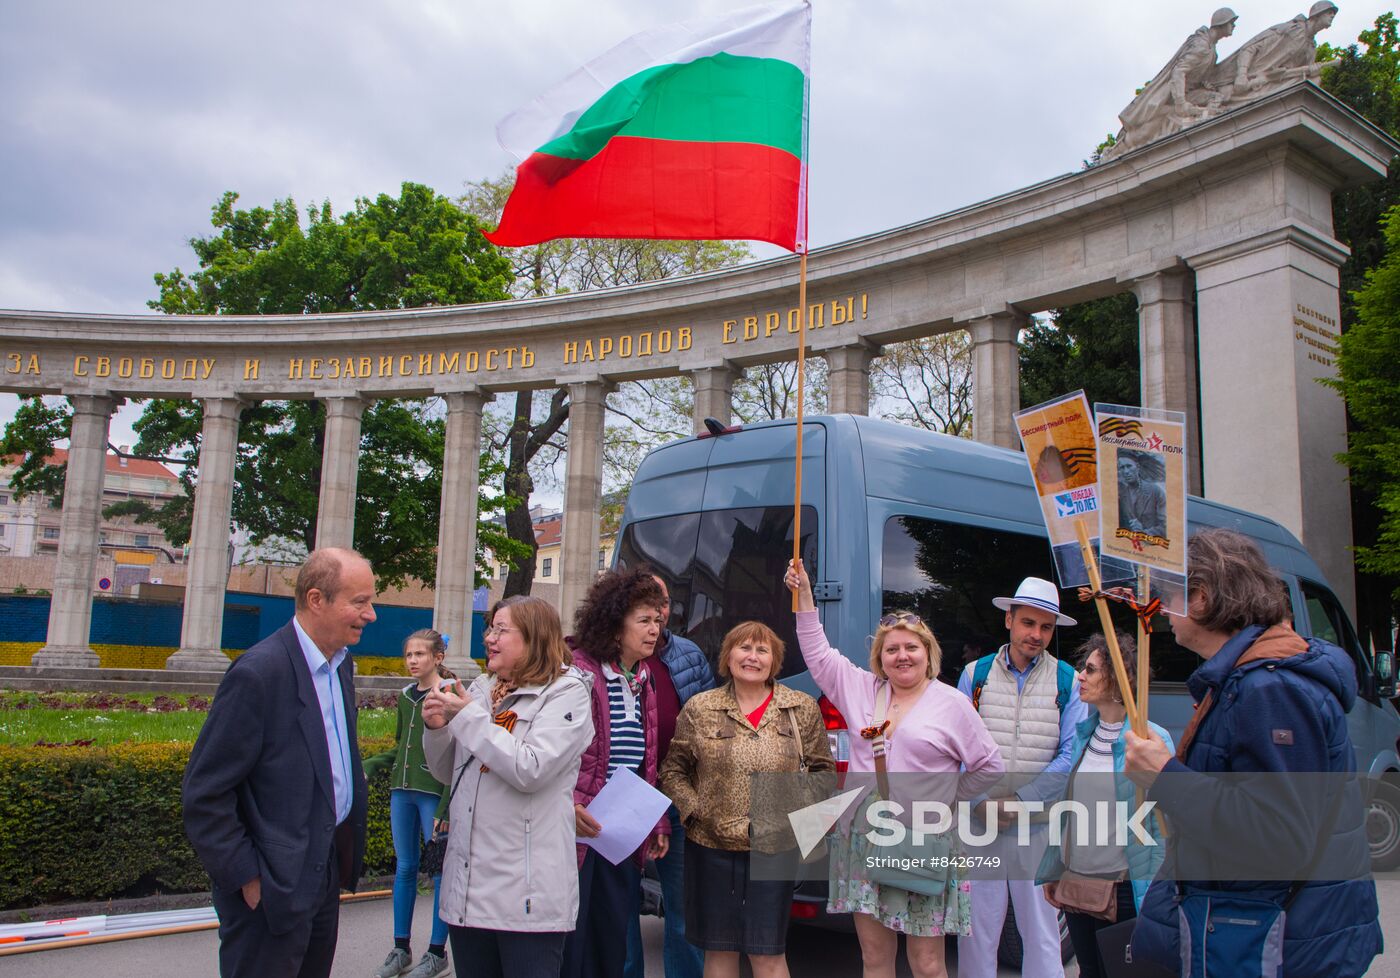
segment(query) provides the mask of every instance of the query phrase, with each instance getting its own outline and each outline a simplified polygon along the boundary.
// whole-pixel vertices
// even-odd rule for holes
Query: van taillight
[[[849,758],[849,732],[845,719],[825,695],[818,697],[818,703],[823,720],[828,733],[831,751],[838,775],[844,775],[848,768]]]

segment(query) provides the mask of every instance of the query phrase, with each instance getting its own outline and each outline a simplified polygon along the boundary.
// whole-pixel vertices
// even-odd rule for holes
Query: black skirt
[[[784,954],[794,885],[791,880],[750,880],[750,853],[719,850],[707,847],[687,838],[685,848],[685,937],[691,944],[706,950],[739,952],[757,955]]]

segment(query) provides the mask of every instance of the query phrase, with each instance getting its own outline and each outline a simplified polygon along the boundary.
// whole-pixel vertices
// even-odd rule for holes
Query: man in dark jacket
[[[1233,531],[1214,529],[1194,534],[1189,544],[1188,616],[1171,618],[1176,641],[1205,659],[1187,681],[1198,706],[1174,756],[1159,737],[1126,733],[1126,770],[1168,817],[1172,838],[1167,868],[1210,867],[1210,880],[1186,885],[1286,902],[1292,889],[1289,880],[1248,881],[1249,872],[1259,875],[1261,849],[1278,862],[1284,876],[1303,875],[1324,834],[1325,867],[1298,890],[1287,910],[1283,944],[1284,978],[1347,978],[1364,974],[1383,946],[1374,883],[1366,877],[1367,847],[1354,751],[1345,716],[1358,694],[1354,666],[1344,651],[1322,640],[1304,641],[1291,628],[1284,588],[1252,541]],[[1153,960],[1175,971],[1181,966],[1176,883],[1165,870],[1144,898],[1133,939],[1133,958]],[[1294,774],[1295,778],[1254,778],[1249,784],[1219,776],[1218,772]],[[1335,867],[1355,868],[1344,879]]]
[[[366,831],[367,790],[358,747],[353,669],[347,647],[358,643],[364,626],[374,621],[375,578],[367,561],[350,550],[324,549],[312,553],[297,575],[294,620],[241,655],[224,675],[185,772],[182,795],[185,831],[212,881],[212,898],[219,918],[220,972],[225,978],[324,978],[330,974],[337,939],[340,888],[354,889],[362,871]]]
[[[715,679],[705,655],[696,644],[667,630],[663,630],[658,641],[658,652],[649,661],[658,712],[658,765],[663,761],[676,727],[676,720],[685,703],[693,696],[715,686]],[[663,957],[665,978],[702,978],[704,954],[685,940],[684,917],[684,828],[673,804],[667,811],[671,826],[670,849],[656,864],[665,910]],[[644,967],[639,920],[629,924],[627,958],[623,978],[643,978]],[[651,568],[643,567],[661,587],[664,605],[663,614],[668,621],[672,610],[667,583]]]

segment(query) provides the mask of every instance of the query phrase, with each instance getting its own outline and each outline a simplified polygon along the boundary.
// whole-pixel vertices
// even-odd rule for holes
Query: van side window
[[[1359,676],[1364,676],[1369,669],[1368,657],[1359,654],[1359,644],[1348,620],[1334,596],[1321,586],[1305,580],[1299,580],[1308,614],[1311,637],[1322,639],[1344,649],[1356,664]]]
[[[900,610],[914,611],[929,623],[943,650],[942,680],[955,684],[965,664],[999,649],[1008,639],[1004,613],[992,605],[992,598],[1012,594],[1022,578],[1033,575],[1058,582],[1052,563],[1050,547],[1044,537],[913,516],[897,516],[886,521],[882,549],[882,613]],[[1152,640],[1153,681],[1182,682],[1200,663],[1200,658],[1176,645],[1164,618],[1159,616]],[[1052,653],[1076,666],[1075,651],[1100,626],[1094,606],[1079,603],[1073,591],[1060,591],[1064,613],[1079,620],[1078,626],[1057,628]],[[1117,629],[1135,635],[1136,621],[1124,606],[1110,605]]]
[[[999,649],[1007,640],[1005,613],[993,606],[993,598],[1014,593],[1017,584],[1028,575],[1055,580],[1050,551],[1045,538],[913,516],[895,516],[886,521],[883,537],[881,585],[881,614],[901,610],[914,611],[930,625],[942,649],[941,680],[955,685],[964,665]],[[1091,631],[1082,625],[1072,629],[1056,629],[1054,655],[1069,654]],[[1069,603],[1074,601],[1071,592],[1061,592],[1069,615],[1084,619]]]
[[[772,627],[787,647],[780,679],[802,673],[806,668],[797,646],[790,594],[782,584],[782,576],[792,551],[792,506],[722,510],[663,517],[629,524],[617,548],[617,566],[624,568],[649,563],[667,583],[673,604],[669,628],[697,643],[714,665],[725,633],[744,620],[759,620]],[[813,581],[822,581],[817,562],[818,519],[814,507],[802,507],[802,555]]]

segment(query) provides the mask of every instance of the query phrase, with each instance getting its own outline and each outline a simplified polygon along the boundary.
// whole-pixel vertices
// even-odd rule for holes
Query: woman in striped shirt
[[[575,615],[575,634],[569,637],[574,665],[592,678],[593,742],[585,752],[574,796],[578,835],[584,839],[598,836],[601,826],[585,809],[617,769],[626,767],[653,785],[657,778],[657,707],[646,663],[657,647],[667,614],[660,585],[643,571],[605,573],[593,585]],[[630,859],[615,867],[589,847],[579,844],[580,904],[577,928],[566,941],[563,975],[569,978],[621,978],[626,958],[626,925],[639,913],[640,873],[644,858],[662,858],[668,849],[670,825],[663,815],[650,839]]]
[[[1133,834],[1123,831],[1124,844],[1118,844],[1119,835],[1115,830],[1112,840],[1095,838],[1093,826],[1100,806],[1119,817],[1117,803],[1122,802],[1123,818],[1134,806],[1135,788],[1124,774],[1126,709],[1103,634],[1094,634],[1078,649],[1080,697],[1089,710],[1086,718],[1077,726],[1065,796],[1095,814],[1084,828],[1089,844],[1077,844],[1077,824],[1064,826],[1063,845],[1050,845],[1038,874],[1050,903],[1063,910],[1080,969],[1081,978],[1097,978],[1107,973],[1095,936],[1101,928],[1135,917],[1144,895],[1163,859],[1162,835],[1155,811],[1144,823],[1157,844],[1149,847],[1139,843]],[[1136,643],[1121,632],[1117,637],[1131,689],[1137,686]],[[1108,891],[1106,908],[1099,914],[1086,912],[1065,895],[1098,897],[1094,890],[1085,891],[1085,881],[1091,887]],[[1170,746],[1170,735],[1156,724],[1149,724]],[[1079,890],[1060,890],[1067,880]]]

